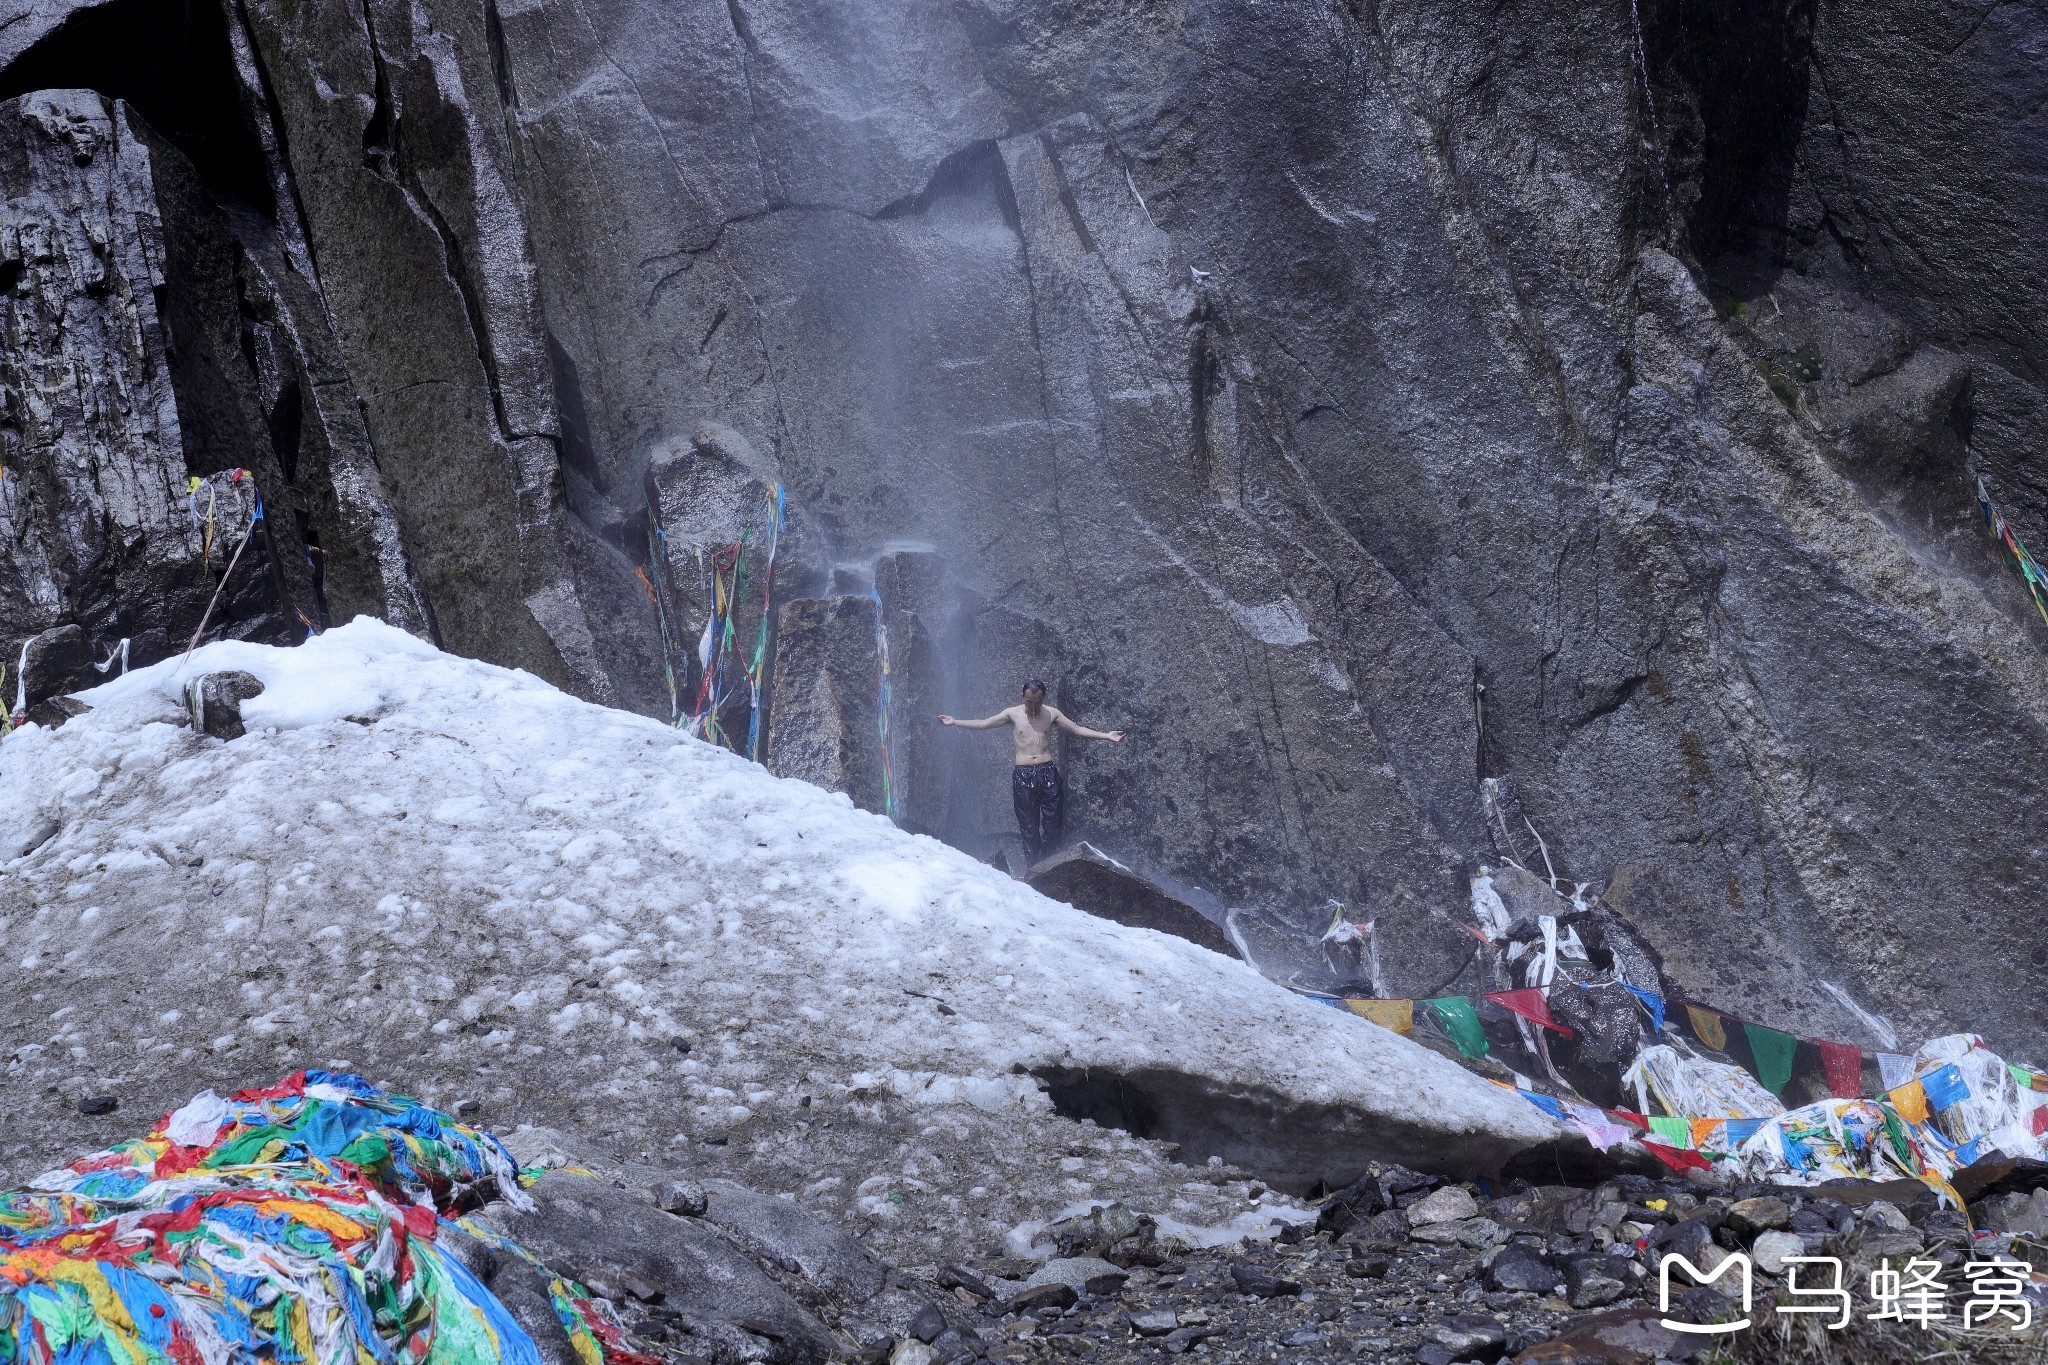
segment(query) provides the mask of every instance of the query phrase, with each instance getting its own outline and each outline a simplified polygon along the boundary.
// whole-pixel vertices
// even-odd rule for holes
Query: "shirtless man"
[[[1013,729],[1015,765],[1012,782],[1013,807],[1029,862],[1036,863],[1047,851],[1059,848],[1063,826],[1063,782],[1052,753],[1052,732],[1055,727],[1081,739],[1105,739],[1119,744],[1126,736],[1123,730],[1101,732],[1081,725],[1055,707],[1045,705],[1044,683],[1035,678],[1024,685],[1021,703],[982,720],[961,720],[942,714],[938,721],[945,726],[981,730],[1009,725]]]

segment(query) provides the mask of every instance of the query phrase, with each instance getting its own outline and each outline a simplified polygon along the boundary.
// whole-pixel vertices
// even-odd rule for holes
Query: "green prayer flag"
[[[1689,1120],[1683,1117],[1663,1116],[1648,1117],[1651,1132],[1665,1139],[1671,1145],[1680,1148],[1691,1148],[1692,1144]]]
[[[1791,1079],[1794,1057],[1798,1042],[1795,1037],[1751,1023],[1744,1023],[1743,1027],[1750,1045],[1760,1083],[1774,1094],[1781,1094]]]
[[[1447,997],[1425,1001],[1454,1044],[1463,1055],[1476,1059],[1486,1054],[1488,1046],[1482,1027],[1471,1000],[1465,997]]]

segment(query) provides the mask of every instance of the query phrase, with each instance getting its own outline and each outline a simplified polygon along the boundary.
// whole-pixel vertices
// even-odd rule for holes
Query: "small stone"
[[[679,1053],[686,1054],[691,1050],[691,1043],[688,1038],[678,1035],[670,1038],[669,1043],[672,1048]]]
[[[1517,1358],[1517,1365],[1636,1365],[1654,1360],[1689,1360],[1700,1347],[1701,1337],[1674,1332],[1662,1324],[1659,1310],[1618,1310],[1577,1321],[1562,1335],[1532,1346]]]
[[[1250,1296],[1264,1298],[1291,1297],[1300,1293],[1302,1286],[1296,1281],[1271,1275],[1242,1261],[1231,1264],[1231,1274],[1240,1292]]]
[[[704,1137],[700,1139],[704,1146],[721,1147],[729,1144],[729,1136],[724,1133]]]
[[[982,1279],[964,1266],[951,1264],[940,1267],[935,1280],[941,1288],[962,1290],[984,1301],[996,1298],[995,1291]]]
[[[1071,1307],[1078,1301],[1079,1294],[1072,1286],[1061,1283],[1053,1282],[1025,1288],[1011,1299],[1009,1307],[1011,1312],[1024,1313],[1048,1307],[1061,1310]]]
[[[1748,1237],[1764,1232],[1784,1229],[1790,1224],[1791,1206],[1783,1199],[1773,1196],[1764,1196],[1740,1201],[1727,1208],[1728,1222],[1738,1234]]]
[[[939,1359],[938,1353],[925,1343],[915,1340],[907,1339],[897,1344],[889,1357],[889,1365],[936,1365]]]
[[[482,1105],[481,1101],[473,1098],[465,1098],[455,1102],[452,1112],[459,1117],[468,1117],[476,1115],[481,1111]]]
[[[1414,1228],[1410,1234],[1412,1240],[1423,1244],[1448,1247],[1461,1244],[1466,1224],[1461,1221],[1456,1222],[1423,1224]]]
[[[1475,1314],[1460,1314],[1445,1319],[1432,1334],[1432,1340],[1438,1345],[1452,1352],[1454,1360],[1496,1361],[1506,1350],[1507,1330],[1500,1321],[1490,1316]]]
[[[647,1303],[660,1303],[665,1296],[664,1292],[643,1277],[630,1270],[622,1270],[618,1276],[619,1287],[639,1301]]]
[[[1455,1352],[1439,1343],[1432,1342],[1423,1345],[1417,1349],[1414,1358],[1418,1365],[1457,1365],[1459,1358]]]
[[[1132,1331],[1141,1336],[1152,1337],[1168,1335],[1176,1330],[1180,1325],[1176,1312],[1170,1308],[1127,1314],[1127,1321]]]
[[[907,1329],[910,1335],[919,1341],[928,1344],[937,1340],[939,1336],[947,1330],[947,1324],[943,1314],[935,1305],[926,1304],[912,1318]]]
[[[1912,1231],[1912,1224],[1903,1212],[1889,1202],[1879,1200],[1868,1204],[1862,1212],[1862,1220],[1871,1223],[1898,1231]]]
[[[1162,1341],[1169,1353],[1176,1354],[1184,1353],[1213,1334],[1207,1327],[1188,1326],[1177,1329],[1165,1336]]]
[[[1381,1254],[1368,1254],[1355,1257],[1346,1263],[1345,1271],[1348,1276],[1355,1279],[1383,1279],[1391,1268],[1392,1262],[1389,1256]]]
[[[1323,1337],[1317,1328],[1306,1327],[1290,1333],[1281,1339],[1281,1345],[1293,1348],[1304,1348],[1321,1345]]]
[[[1447,1185],[1433,1192],[1406,1210],[1410,1224],[1416,1227],[1459,1221],[1474,1217],[1479,1213],[1477,1202],[1470,1193],[1459,1186]]]
[[[1497,1290],[1540,1294],[1549,1292],[1558,1282],[1558,1271],[1546,1259],[1530,1248],[1513,1245],[1503,1247],[1486,1272],[1487,1282]]]
[[[96,1116],[112,1113],[119,1107],[118,1097],[102,1095],[81,1099],[77,1104],[77,1110],[81,1115]]]
[[[235,670],[207,674],[191,679],[186,686],[186,702],[189,722],[194,730],[224,740],[242,737],[245,733],[240,704],[259,695],[265,690],[263,683],[247,672]]]
[[[929,1344],[943,1362],[953,1362],[971,1360],[975,1357],[979,1337],[970,1330],[949,1327]]]
[[[657,1207],[676,1216],[701,1217],[708,1209],[708,1193],[702,1185],[692,1181],[676,1181],[662,1184],[655,1190],[655,1200]]]
[[[1093,1298],[1111,1297],[1119,1293],[1128,1279],[1128,1272],[1098,1257],[1079,1256],[1053,1259],[1032,1273],[1026,1280],[1027,1287],[1049,1283],[1064,1283]]]
[[[1458,1244],[1474,1250],[1484,1250],[1504,1242],[1508,1236],[1506,1229],[1489,1218],[1478,1217],[1450,1225],[1458,1229]]]
[[[1980,1223],[1996,1232],[2022,1235],[2034,1241],[2048,1235],[2048,1189],[2037,1189],[2026,1193],[2009,1193],[1986,1200],[1980,1207]]]
[[[864,1365],[880,1365],[888,1359],[897,1340],[892,1333],[878,1324],[858,1319],[844,1319],[841,1325],[859,1346],[859,1361]]]
[[[1778,1275],[1786,1272],[1786,1257],[1796,1257],[1805,1255],[1804,1240],[1796,1234],[1778,1231],[1769,1231],[1758,1236],[1752,1248],[1752,1259],[1756,1268],[1769,1274]]]
[[[1614,1261],[1605,1257],[1581,1257],[1568,1264],[1565,1271],[1566,1298],[1572,1308],[1581,1309],[1605,1306],[1622,1297],[1627,1291],[1626,1281],[1621,1277],[1624,1273]]]

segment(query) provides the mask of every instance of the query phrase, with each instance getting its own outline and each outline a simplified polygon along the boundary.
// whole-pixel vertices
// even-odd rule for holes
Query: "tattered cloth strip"
[[[1968,1098],[1970,1091],[1959,1069],[1953,1063],[1938,1068],[1921,1077],[1919,1083],[1923,1089],[1928,1103],[1935,1111],[1944,1110]]]
[[[1341,1002],[1346,1009],[1383,1027],[1401,1034],[1408,1034],[1413,1028],[1413,999],[1382,999],[1348,998]]]
[[[1781,1094],[1790,1082],[1798,1040],[1792,1036],[1763,1026],[1744,1022],[1742,1026],[1756,1064],[1755,1071],[1760,1083],[1774,1094]]]
[[[1635,987],[1624,982],[1622,986],[1633,994],[1649,1013],[1652,1020],[1653,1032],[1660,1033],[1664,1031],[1666,1014],[1664,998],[1652,992]]]
[[[2048,623],[2048,577],[2006,520],[1996,509],[1981,478],[1977,486],[1980,511],[2021,574],[2029,593],[2044,621]]]
[[[1544,988],[1533,987],[1487,994],[1483,997],[1526,1019],[1559,1033],[1568,1038],[1572,1036],[1571,1031],[1556,1023],[1549,1010],[1545,997]]]
[[[1447,997],[1424,1002],[1432,1011],[1445,1033],[1463,1055],[1475,1059],[1486,1054],[1488,1047],[1483,1028],[1471,1000],[1466,997]]]
[[[310,1071],[225,1099],[205,1092],[146,1135],[34,1179],[27,1190],[0,1191],[0,1362],[17,1365],[540,1365],[539,1349],[486,1287],[436,1242],[444,1217],[493,1197],[531,1209],[510,1156],[492,1136],[344,1073]],[[558,1282],[557,1316],[584,1365],[654,1365],[626,1348],[617,1324],[579,1288]]]
[[[1817,1044],[1832,1095],[1837,1098],[1860,1098],[1862,1091],[1862,1049],[1853,1045],[1818,1040]]]
[[[1722,1018],[1714,1012],[1688,1003],[1685,1008],[1694,1035],[1713,1050],[1723,1052],[1727,1051],[1727,1041]]]
[[[1889,1091],[1905,1084],[1912,1079],[1915,1069],[1914,1059],[1910,1056],[1890,1053],[1879,1053],[1878,1058],[1882,1089]]]
[[[1889,1091],[1886,1097],[1892,1108],[1908,1122],[1917,1124],[1926,1122],[1930,1116],[1926,1094],[1920,1082],[1914,1081]]]

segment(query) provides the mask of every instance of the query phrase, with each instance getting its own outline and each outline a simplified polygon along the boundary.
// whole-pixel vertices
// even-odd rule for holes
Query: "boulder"
[[[1410,1223],[1415,1226],[1446,1223],[1475,1217],[1479,1211],[1477,1202],[1468,1191],[1459,1186],[1446,1185],[1405,1209]]]
[[[1116,923],[1171,934],[1225,955],[1240,956],[1223,928],[1150,879],[1096,849],[1084,841],[1035,864],[1026,875],[1027,882],[1040,893]]]
[[[732,1181],[715,1179],[704,1182],[701,1216],[756,1257],[806,1277],[846,1303],[860,1305],[881,1291],[888,1281],[888,1267],[848,1233],[824,1223],[802,1210],[793,1201],[762,1195]],[[687,1206],[669,1211],[688,1212]]]
[[[1128,1271],[1096,1256],[1054,1258],[1032,1273],[1026,1280],[1027,1289],[1049,1284],[1064,1284],[1090,1297],[1104,1297],[1118,1293],[1128,1278]]]
[[[231,670],[204,674],[190,680],[185,689],[190,726],[196,731],[218,739],[235,739],[245,734],[240,703],[262,694],[264,687],[261,681],[245,671]]]
[[[1493,1290],[1547,1295],[1563,1280],[1558,1271],[1541,1253],[1533,1249],[1511,1243],[1500,1250],[1486,1269],[1486,1282]]]
[[[592,1286],[618,1287],[627,1274],[644,1281],[665,1307],[688,1317],[697,1333],[736,1350],[791,1364],[824,1360],[836,1347],[830,1331],[754,1263],[741,1248],[709,1225],[664,1213],[628,1192],[585,1176],[554,1170],[529,1189],[537,1208],[524,1212],[499,1203],[487,1207],[484,1216],[556,1271]]]

